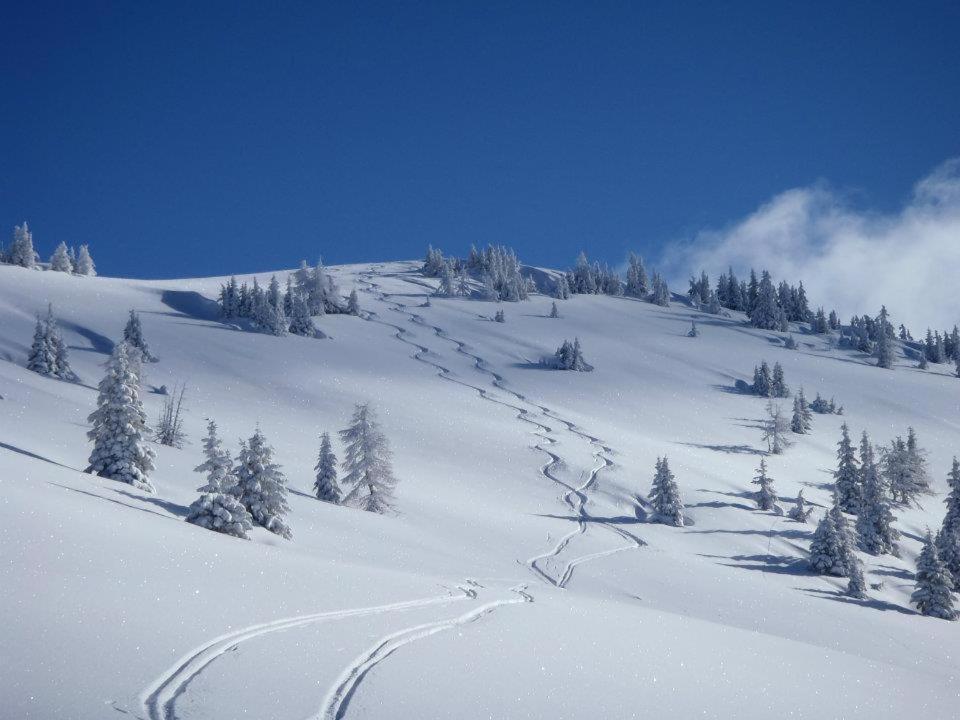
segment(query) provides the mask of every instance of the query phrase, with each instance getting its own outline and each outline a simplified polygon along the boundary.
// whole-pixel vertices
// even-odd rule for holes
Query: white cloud
[[[812,303],[837,310],[845,321],[852,314],[875,313],[886,303],[895,323],[904,322],[916,334],[929,326],[946,329],[960,320],[960,158],[948,161],[916,184],[912,198],[899,212],[891,214],[868,213],[851,208],[843,196],[822,185],[789,190],[778,195],[743,220],[726,229],[700,232],[692,241],[672,244],[665,249],[660,264],[679,290],[684,290],[690,274],[704,268],[713,278],[731,264],[740,277],[751,267],[768,269],[777,281],[784,278],[793,283],[802,280]]]

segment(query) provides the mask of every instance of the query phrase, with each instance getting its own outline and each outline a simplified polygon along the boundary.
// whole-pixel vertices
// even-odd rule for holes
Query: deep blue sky
[[[823,2],[659,3],[362,3],[6,3],[0,49],[0,233],[27,218],[45,258],[59,240],[90,243],[102,273],[146,277],[220,274],[293,266],[302,257],[336,263],[420,256],[428,242],[457,253],[486,242],[513,244],[526,262],[566,266],[581,247],[613,264],[630,248],[654,257],[662,243],[736,220],[780,190],[821,180],[858,191],[864,205],[882,210],[898,207],[919,177],[960,149],[960,3]]]

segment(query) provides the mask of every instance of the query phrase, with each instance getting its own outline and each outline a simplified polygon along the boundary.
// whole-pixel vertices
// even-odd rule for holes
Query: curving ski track
[[[376,312],[368,311],[365,319],[383,324],[394,329],[396,338],[414,348],[413,358],[436,369],[440,377],[474,390],[483,399],[509,408],[517,412],[517,419],[533,425],[536,433],[545,443],[556,444],[553,428],[531,416],[533,412],[545,419],[558,422],[571,434],[577,436],[595,446],[594,456],[598,462],[581,485],[574,487],[560,479],[553,471],[564,459],[538,443],[531,447],[547,455],[547,462],[539,468],[540,474],[560,487],[564,492],[562,499],[577,517],[577,527],[561,537],[555,546],[548,551],[528,559],[525,563],[533,574],[553,586],[563,588],[570,580],[576,567],[582,563],[646,545],[643,540],[611,523],[590,516],[586,509],[590,489],[595,485],[600,472],[614,465],[609,455],[615,452],[598,438],[583,431],[576,424],[557,415],[547,407],[528,400],[526,396],[507,387],[504,377],[492,370],[481,356],[469,351],[465,343],[450,336],[443,328],[429,324],[422,316],[408,309],[407,305],[391,299],[375,281],[373,273],[380,268],[372,268],[370,272],[359,274],[358,279],[363,291],[389,306],[390,311],[407,316],[408,321],[432,332],[439,338],[455,345],[455,351],[473,360],[473,366],[476,371],[489,377],[493,387],[528,407],[514,404],[491,395],[487,389],[474,385],[455,376],[451,370],[430,359],[430,349],[407,338],[408,331],[401,326],[382,320]],[[589,521],[621,537],[628,544],[615,548],[580,556],[567,561],[561,573],[555,577],[544,568],[544,561],[560,555],[577,536],[585,533]],[[433,286],[399,275],[391,275],[399,280],[431,290]]]
[[[310,624],[451,603],[478,597],[475,588],[458,586],[462,595],[449,594],[376,606],[323,612],[292,617],[250,626],[218,637],[193,650],[157,679],[141,693],[141,703],[148,720],[172,720],[176,719],[175,704],[194,678],[213,662],[226,653],[232,651],[240,643],[272,633]]]

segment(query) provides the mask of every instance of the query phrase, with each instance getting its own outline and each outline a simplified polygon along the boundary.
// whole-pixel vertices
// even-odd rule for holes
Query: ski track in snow
[[[462,595],[449,594],[416,600],[405,601],[377,606],[322,612],[292,617],[250,626],[218,637],[191,651],[173,667],[159,677],[141,693],[141,703],[148,720],[176,720],[175,704],[192,681],[210,664],[226,653],[234,650],[239,643],[272,633],[311,624],[412,609],[477,598],[476,584],[468,580],[464,586],[457,586]]]
[[[356,277],[363,291],[389,306],[390,310],[406,316],[410,322],[431,331],[439,338],[454,344],[457,352],[473,360],[473,369],[491,378],[491,384],[497,389],[529,407],[523,407],[492,396],[487,390],[456,377],[451,370],[429,358],[433,351],[405,337],[409,334],[405,328],[381,319],[376,312],[367,311],[365,318],[385,325],[395,330],[395,338],[415,348],[414,359],[435,368],[441,378],[462,385],[475,391],[484,399],[517,411],[517,419],[532,424],[538,437],[550,445],[557,444],[552,427],[536,419],[531,414],[560,423],[567,432],[588,442],[596,448],[594,455],[598,462],[581,485],[574,487],[560,479],[554,472],[556,467],[563,463],[563,458],[537,442],[533,448],[547,455],[548,460],[539,470],[540,474],[564,490],[562,500],[577,517],[577,528],[562,536],[552,549],[527,560],[525,564],[535,576],[553,586],[564,588],[570,580],[576,567],[585,562],[643,546],[644,541],[612,523],[590,516],[586,509],[589,491],[596,483],[600,472],[613,466],[613,461],[609,457],[614,451],[598,438],[583,431],[576,424],[557,415],[547,407],[531,401],[526,396],[507,387],[504,377],[493,371],[482,357],[468,350],[466,343],[450,336],[443,328],[429,324],[422,316],[408,309],[407,305],[390,299],[390,295],[383,292],[374,275],[383,266],[378,266]],[[585,534],[589,521],[627,541],[622,546],[573,558],[566,562],[561,572],[555,576],[546,569],[545,562],[562,554],[576,537]],[[432,286],[396,273],[387,276],[433,291]]]
[[[472,623],[488,615],[500,607],[512,604],[533,602],[533,598],[526,590],[526,586],[520,585],[509,589],[518,597],[503,598],[487,602],[457,617],[421,624],[394,632],[380,639],[345,669],[325,699],[322,708],[316,715],[312,715],[309,720],[341,720],[345,715],[349,704],[358,686],[370,670],[404,646],[433,635]]]

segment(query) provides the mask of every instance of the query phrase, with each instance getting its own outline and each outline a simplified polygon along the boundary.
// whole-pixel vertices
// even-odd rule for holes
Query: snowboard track
[[[388,306],[391,311],[405,316],[409,322],[433,333],[437,337],[455,345],[455,351],[471,359],[475,370],[490,378],[491,386],[524,405],[515,404],[491,395],[488,390],[461,379],[448,368],[430,358],[436,353],[408,338],[409,331],[403,327],[382,319],[376,312],[368,311],[364,318],[391,328],[395,331],[394,337],[414,348],[413,358],[435,369],[439,377],[473,390],[483,399],[512,409],[518,420],[534,425],[534,433],[542,440],[531,447],[547,456],[547,462],[539,468],[540,475],[560,487],[563,492],[561,499],[576,516],[576,527],[562,536],[552,549],[528,559],[525,564],[537,578],[555,587],[564,588],[570,580],[576,567],[586,562],[646,545],[642,539],[610,522],[590,516],[587,510],[588,494],[596,484],[600,473],[615,465],[610,456],[616,452],[599,438],[584,431],[574,423],[554,413],[550,408],[532,401],[522,394],[507,387],[505,378],[493,370],[482,356],[470,351],[466,343],[450,336],[442,327],[431,325],[423,316],[411,311],[407,305],[392,299],[374,279],[374,273],[383,266],[377,266],[357,276],[362,290]],[[555,470],[563,463],[562,457],[543,446],[557,444],[553,428],[535,417],[562,425],[567,432],[592,444],[597,464],[579,486],[574,486],[559,478]],[[562,554],[576,537],[585,534],[589,522],[597,525],[624,540],[625,544],[611,549],[575,557],[566,562],[561,572],[555,576],[545,568],[545,562]],[[418,287],[432,289],[428,284],[397,274],[386,274]]]

